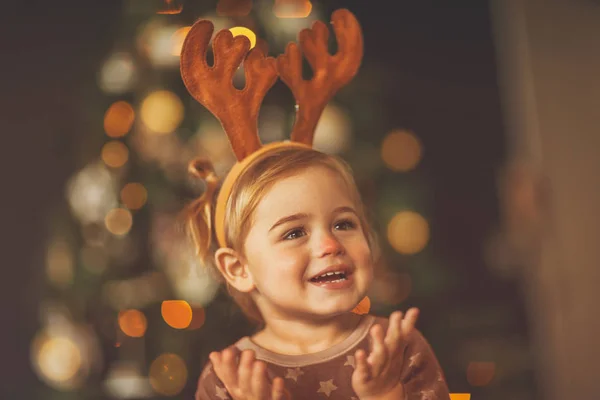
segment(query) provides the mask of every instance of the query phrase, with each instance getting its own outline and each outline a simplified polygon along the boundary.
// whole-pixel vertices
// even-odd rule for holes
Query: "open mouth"
[[[336,271],[334,272],[330,272],[314,277],[310,279],[311,282],[320,283],[335,283],[344,281],[348,279],[348,273],[344,271]]]

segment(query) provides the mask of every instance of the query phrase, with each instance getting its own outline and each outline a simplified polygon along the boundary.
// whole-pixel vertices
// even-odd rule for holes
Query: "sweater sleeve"
[[[209,361],[203,370],[199,378],[195,396],[195,400],[231,400],[231,397],[220,380],[215,373],[212,365]]]
[[[430,345],[419,331],[415,329],[409,339],[405,352],[402,376],[407,400],[450,400],[449,391],[442,370],[436,357]]]

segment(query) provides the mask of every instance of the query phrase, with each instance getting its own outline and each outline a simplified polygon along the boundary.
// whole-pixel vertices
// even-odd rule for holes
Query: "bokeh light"
[[[188,34],[191,29],[191,26],[186,26],[178,29],[174,32],[171,38],[172,48],[171,54],[178,57],[180,56],[184,41]]]
[[[132,56],[128,53],[119,52],[111,55],[104,63],[100,71],[98,82],[100,88],[105,92],[109,94],[121,94],[127,92],[132,89],[135,83],[135,78],[136,68],[134,64]]]
[[[103,383],[108,394],[115,398],[122,399],[139,399],[151,397],[153,393],[148,377],[142,376],[140,372],[140,368],[135,364],[131,362],[120,361],[113,364],[108,372],[106,381]]]
[[[396,172],[406,172],[415,168],[421,159],[422,155],[422,146],[420,141],[413,132],[406,130],[397,130],[388,134],[384,139],[381,146],[381,156],[387,167]]]
[[[185,300],[167,300],[162,302],[161,309],[161,315],[166,323],[173,328],[178,329],[185,329],[189,327],[193,317],[192,307]]]
[[[159,9],[155,12],[158,14],[164,14],[169,15],[180,14],[183,8],[183,0],[161,0],[160,3],[161,3]]]
[[[471,399],[471,395],[468,393],[450,393],[450,399],[453,400],[469,400]]]
[[[242,35],[248,38],[250,42],[250,49],[252,49],[256,44],[256,34],[250,29],[246,27],[238,26],[229,29],[230,33],[231,32],[234,37]]]
[[[129,210],[122,208],[115,208],[108,212],[105,218],[105,225],[108,231],[115,235],[121,236],[126,234],[130,231],[133,222],[131,213]]]
[[[48,280],[59,288],[63,288],[72,283],[74,272],[74,259],[71,248],[65,240],[61,239],[55,239],[48,247],[46,255],[46,271]]]
[[[147,328],[147,320],[143,312],[135,309],[130,309],[119,312],[118,317],[118,325],[122,332],[131,337],[138,338],[144,336]]]
[[[467,368],[467,380],[470,385],[479,387],[488,385],[493,379],[495,374],[496,366],[494,362],[470,362]]]
[[[329,154],[338,154],[347,150],[351,145],[351,126],[349,118],[346,112],[340,107],[331,103],[325,107],[317,125],[313,142],[313,148]]]
[[[107,212],[117,205],[116,188],[116,183],[113,176],[103,163],[93,163],[85,167],[69,180],[67,187],[67,195],[73,214],[84,224],[90,224],[103,221]]]
[[[167,396],[174,396],[180,393],[187,381],[188,372],[184,361],[177,354],[167,353],[161,355],[154,360],[150,366],[149,375],[150,383],[153,389],[158,393]]]
[[[205,309],[202,307],[193,307],[192,310],[192,319],[187,329],[190,330],[194,330],[199,329],[204,325],[206,317]]]
[[[392,217],[387,226],[387,238],[392,247],[398,252],[402,254],[414,254],[420,252],[427,244],[429,240],[429,226],[426,220],[419,214],[413,211],[401,211]]]
[[[120,196],[121,196],[121,200],[126,207],[131,210],[135,210],[139,209],[144,206],[147,200],[147,191],[144,186],[140,183],[132,182],[125,185],[121,191]]]
[[[216,9],[219,16],[233,17],[238,17],[245,16],[249,14],[252,8],[252,0],[219,0],[218,4]]]
[[[109,137],[116,138],[121,137],[127,134],[131,128],[133,124],[135,116],[135,113],[131,105],[125,101],[117,101],[110,106],[107,110],[104,117],[104,128],[106,133]]]
[[[82,375],[85,375],[85,367],[83,364],[83,360],[82,350],[77,342],[70,336],[63,334],[51,334],[46,331],[39,332],[32,342],[31,349],[31,361],[35,371],[40,378],[50,386],[60,390],[72,390],[77,388],[81,382]]]
[[[273,6],[273,13],[279,18],[305,18],[309,16],[311,12],[312,8],[312,3],[308,0],[275,0],[275,4]]]
[[[119,141],[115,140],[106,143],[103,147],[101,151],[101,157],[105,164],[110,167],[114,168],[118,168],[123,166],[128,160],[129,156],[129,151],[126,145]]]
[[[172,133],[180,124],[184,115],[184,108],[182,103],[178,96],[172,92],[165,90],[160,90],[151,93],[143,100],[140,113],[142,121],[149,130],[157,134],[165,134]]]

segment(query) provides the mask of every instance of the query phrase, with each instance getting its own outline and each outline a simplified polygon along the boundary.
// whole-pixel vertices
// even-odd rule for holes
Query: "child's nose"
[[[324,233],[318,240],[318,253],[319,257],[331,255],[338,255],[344,253],[344,247],[336,237],[330,233]]]

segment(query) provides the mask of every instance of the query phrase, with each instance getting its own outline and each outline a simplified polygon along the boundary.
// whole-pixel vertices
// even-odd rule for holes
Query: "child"
[[[220,187],[213,214],[212,202],[218,181],[209,162],[191,163],[191,172],[206,180],[207,190],[189,209],[191,231],[202,256],[210,255],[213,228],[218,247],[214,253],[214,264],[232,296],[248,317],[261,327],[252,337],[245,337],[221,352],[213,352],[199,379],[196,399],[266,400],[287,398],[296,399],[450,399],[440,367],[428,343],[414,327],[418,314],[417,309],[392,313],[389,319],[358,313],[355,308],[365,296],[372,278],[377,246],[349,168],[343,161],[310,148],[317,119],[331,96],[355,75],[362,57],[362,33],[354,16],[346,10],[337,10],[332,17],[339,49],[334,57],[327,53],[327,27],[320,22],[300,33],[300,46],[314,70],[312,81],[301,80],[300,51],[294,43],[276,60],[266,57],[263,48],[252,49],[244,61],[247,85],[241,92],[231,88],[231,76],[248,51],[248,40],[220,32],[213,41],[214,66],[208,67],[205,57],[213,26],[207,21],[198,21],[187,36],[181,55],[182,77],[190,93],[221,120],[238,160]],[[261,146],[256,130],[256,116],[263,96],[274,83],[278,75],[291,88],[298,102],[296,121],[290,142],[279,142]]]

